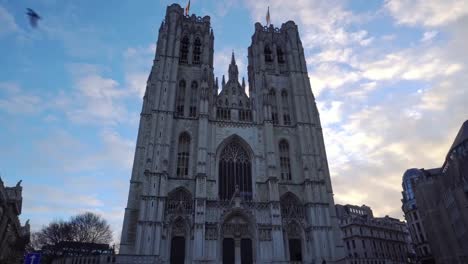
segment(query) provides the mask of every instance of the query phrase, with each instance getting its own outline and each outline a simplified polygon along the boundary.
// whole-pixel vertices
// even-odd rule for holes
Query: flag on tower
[[[269,5],[268,8],[266,16],[266,20],[267,26],[270,25],[270,18]]]
[[[185,15],[188,16],[189,14],[190,4],[190,0],[189,0],[187,6],[185,8]]]

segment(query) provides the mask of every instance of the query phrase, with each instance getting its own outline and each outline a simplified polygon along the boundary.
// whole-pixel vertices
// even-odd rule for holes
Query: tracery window
[[[187,64],[188,62],[188,58],[189,46],[190,42],[188,37],[186,36],[182,39],[180,47],[180,55],[179,62],[182,64]]]
[[[193,64],[200,64],[201,52],[201,42],[200,38],[197,37],[194,42],[193,55]]]
[[[291,124],[291,120],[289,112],[289,106],[288,95],[286,91],[284,89],[281,94],[283,111],[283,121],[284,125],[289,125]]]
[[[168,214],[191,214],[192,212],[193,206],[193,202],[190,192],[183,188],[176,188],[178,189],[174,190],[168,194],[168,197],[166,205],[166,210]]]
[[[247,200],[252,200],[252,189],[251,166],[250,158],[246,150],[242,147],[238,141],[234,140],[225,146],[221,153],[219,161],[219,197],[223,200],[231,200],[235,194]]]
[[[296,195],[293,194],[289,192],[280,197],[280,202],[282,218],[285,219],[299,219],[304,217],[304,212],[303,207],[300,202]]]
[[[188,176],[189,162],[190,141],[191,141],[189,134],[185,132],[179,136],[178,148],[177,157],[177,173],[176,173],[178,177],[184,177]]]
[[[291,171],[290,164],[289,149],[289,145],[286,140],[282,140],[279,144],[280,167],[281,171],[281,179],[284,180],[291,180]]]
[[[189,114],[190,117],[196,117],[197,112],[198,94],[198,83],[195,81],[193,81],[191,85],[191,92]]]
[[[181,80],[179,83],[179,87],[177,93],[176,113],[177,116],[184,116],[185,90],[186,84],[185,80]]]
[[[271,89],[269,93],[269,99],[271,106],[271,117],[274,125],[279,123],[278,114],[278,109],[277,105],[276,94],[274,89]]]
[[[278,63],[282,64],[283,63],[285,62],[284,55],[283,51],[282,51],[281,47],[278,47],[277,50],[277,55]]]
[[[266,45],[264,49],[265,62],[267,62],[268,63],[273,61],[272,56],[272,52],[269,46],[270,45]]]

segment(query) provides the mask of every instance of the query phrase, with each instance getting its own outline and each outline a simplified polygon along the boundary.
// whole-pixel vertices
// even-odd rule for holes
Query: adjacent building
[[[427,233],[423,224],[421,214],[418,207],[415,193],[416,183],[425,177],[425,174],[437,175],[440,171],[440,169],[432,169],[425,172],[422,170],[413,168],[406,171],[403,177],[402,207],[411,237],[411,244],[416,254],[416,260],[422,264],[428,264],[435,263],[432,254],[427,238]]]
[[[148,79],[144,97],[127,206],[125,210],[120,250],[117,262],[134,263],[326,263],[335,262],[343,258],[343,247],[335,211],[332,188],[319,115],[308,76],[305,58],[298,27],[292,20],[277,28],[272,25],[266,26],[256,23],[248,52],[248,94],[244,77],[240,82],[238,66],[233,52],[228,69],[228,79],[223,76],[220,86],[213,73],[214,36],[209,17],[187,16],[177,3],[167,7],[166,16],[160,27],[154,63]]]
[[[388,216],[382,217],[374,217],[371,208],[364,205],[360,206],[352,205],[336,205],[337,216],[340,220],[340,225],[345,244],[346,258],[346,263],[353,264],[373,264],[408,263],[410,254],[408,239],[408,231],[405,223],[397,219]]]
[[[441,168],[428,170],[421,169],[422,173],[414,185],[414,194],[419,212],[418,217],[422,218],[422,222],[432,254],[436,263],[468,263],[468,148],[468,121],[465,121],[458,133],[451,147]]]
[[[26,245],[29,243],[30,237],[30,227],[28,221],[22,226],[18,217],[21,213],[22,207],[22,190],[21,181],[17,183],[17,185],[13,187],[6,187],[0,177],[0,263],[21,263],[24,255]]]

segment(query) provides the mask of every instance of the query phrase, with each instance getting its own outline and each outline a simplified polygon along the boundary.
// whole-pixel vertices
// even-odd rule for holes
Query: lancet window
[[[247,122],[251,122],[252,120],[252,114],[250,110],[239,109],[239,120],[242,121]]]
[[[279,123],[278,114],[278,110],[276,97],[276,93],[274,89],[271,89],[269,93],[269,99],[271,107],[271,117],[274,125]]]
[[[177,156],[177,171],[176,173],[178,177],[186,177],[188,176],[189,164],[190,142],[191,140],[189,134],[185,132],[179,136],[179,138]]]
[[[280,163],[281,175],[281,179],[284,180],[291,180],[291,168],[290,163],[289,146],[288,142],[286,140],[282,140],[279,144]]]
[[[179,62],[182,64],[187,64],[188,62],[188,55],[190,42],[188,37],[186,36],[184,36],[181,42],[180,49],[180,55]]]
[[[219,197],[223,200],[230,200],[235,196],[239,196],[247,200],[252,200],[252,188],[251,165],[250,158],[246,150],[242,147],[238,141],[234,140],[225,146],[221,153],[219,160]]]
[[[191,85],[190,105],[189,112],[189,116],[192,117],[196,117],[197,112],[198,94],[198,83],[195,81],[193,81]]]
[[[200,38],[197,37],[194,42],[193,53],[193,64],[200,64],[201,58],[201,42]]]
[[[179,86],[177,92],[176,111],[176,115],[179,116],[184,116],[184,110],[185,92],[186,84],[185,80],[181,80],[179,83]]]
[[[272,56],[272,52],[269,46],[270,45],[266,45],[264,49],[265,62],[267,62],[268,63],[273,61]]]
[[[277,50],[277,57],[278,63],[282,64],[283,63],[285,62],[284,55],[283,51],[282,51],[281,47],[278,47]]]
[[[217,119],[224,120],[231,120],[230,109],[221,107],[217,107],[217,112],[216,110],[217,118]]]
[[[283,111],[283,121],[284,125],[289,125],[291,124],[291,120],[289,112],[289,104],[288,95],[286,91],[284,89],[281,94]]]

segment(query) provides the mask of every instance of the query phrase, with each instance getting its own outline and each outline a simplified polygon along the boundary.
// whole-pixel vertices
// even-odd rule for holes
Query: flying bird
[[[42,18],[33,10],[29,8],[27,8],[27,11],[29,12],[25,13],[29,16],[29,20],[30,24],[33,28],[37,27],[37,21]]]

